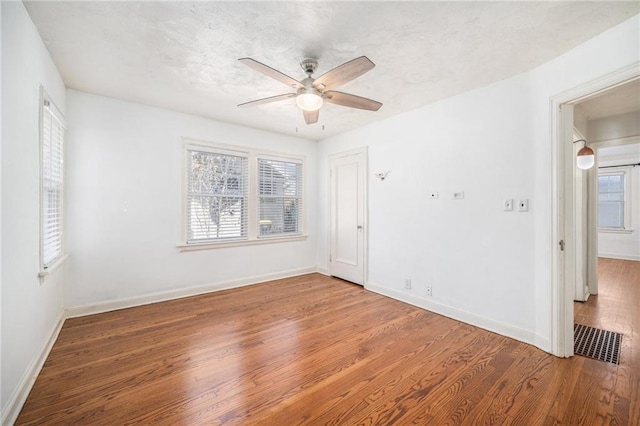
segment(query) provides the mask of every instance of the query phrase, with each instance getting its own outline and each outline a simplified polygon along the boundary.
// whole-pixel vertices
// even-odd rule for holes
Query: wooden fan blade
[[[303,110],[305,121],[308,125],[313,124],[317,122],[319,117],[319,110],[313,111],[307,111]]]
[[[375,67],[375,64],[364,55],[343,64],[327,72],[314,81],[313,86],[321,90],[333,88],[346,83],[362,75]]]
[[[383,104],[379,102],[366,98],[354,95],[336,91],[328,91],[323,94],[325,94],[324,101],[331,103],[348,107],[366,110],[375,111],[379,110]]]
[[[262,63],[250,58],[240,58],[239,61],[244,64],[262,73],[267,76],[279,81],[289,86],[296,88],[296,89],[304,87],[304,85],[298,81]]]
[[[297,95],[294,93],[288,93],[290,94],[285,94],[273,96],[243,103],[237,106],[242,107],[252,106],[270,103],[279,101],[291,98]]]

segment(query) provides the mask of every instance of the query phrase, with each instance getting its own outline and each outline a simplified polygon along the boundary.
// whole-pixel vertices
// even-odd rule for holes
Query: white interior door
[[[338,155],[330,157],[331,201],[330,264],[331,275],[362,285],[364,284],[365,264],[365,219],[366,151],[357,151]]]

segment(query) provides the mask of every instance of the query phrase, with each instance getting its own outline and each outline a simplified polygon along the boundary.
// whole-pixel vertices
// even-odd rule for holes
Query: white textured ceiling
[[[523,72],[547,61],[638,13],[640,4],[636,2],[230,2],[28,2],[26,6],[45,42],[67,86],[73,89],[165,108],[239,124],[318,140]],[[298,79],[305,77],[298,64],[305,57],[317,58],[320,64],[316,76],[362,54],[368,57],[378,66],[371,71],[338,89],[377,100],[385,105],[377,113],[324,104],[318,124],[307,126],[294,100],[242,109],[236,104],[260,98],[289,92],[288,87],[238,63],[237,58],[251,57]]]

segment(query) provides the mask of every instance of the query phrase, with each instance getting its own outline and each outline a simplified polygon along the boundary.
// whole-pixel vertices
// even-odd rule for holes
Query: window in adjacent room
[[[49,270],[63,255],[63,201],[64,171],[63,167],[65,122],[61,114],[46,93],[42,90],[40,138],[41,142],[41,258],[41,267],[43,272]]]
[[[628,228],[628,207],[627,174],[625,170],[620,170],[613,172],[603,172],[598,174],[598,226],[600,229],[623,230]]]

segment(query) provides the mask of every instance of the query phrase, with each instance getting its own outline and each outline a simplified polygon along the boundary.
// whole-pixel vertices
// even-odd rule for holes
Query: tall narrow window
[[[625,229],[625,173],[623,172],[600,174],[598,177],[598,224],[599,228],[619,229]]]
[[[41,111],[41,249],[41,263],[44,270],[49,268],[63,255],[63,185],[64,181],[63,164],[63,150],[65,125],[61,115],[47,96],[43,94],[43,99]]]
[[[262,158],[258,158],[258,236],[288,235],[301,233],[302,203],[302,163]]]
[[[187,233],[187,243],[198,243],[212,241],[246,239],[248,228],[248,157],[243,152],[228,151],[191,146],[187,150],[187,197],[186,201]]]

